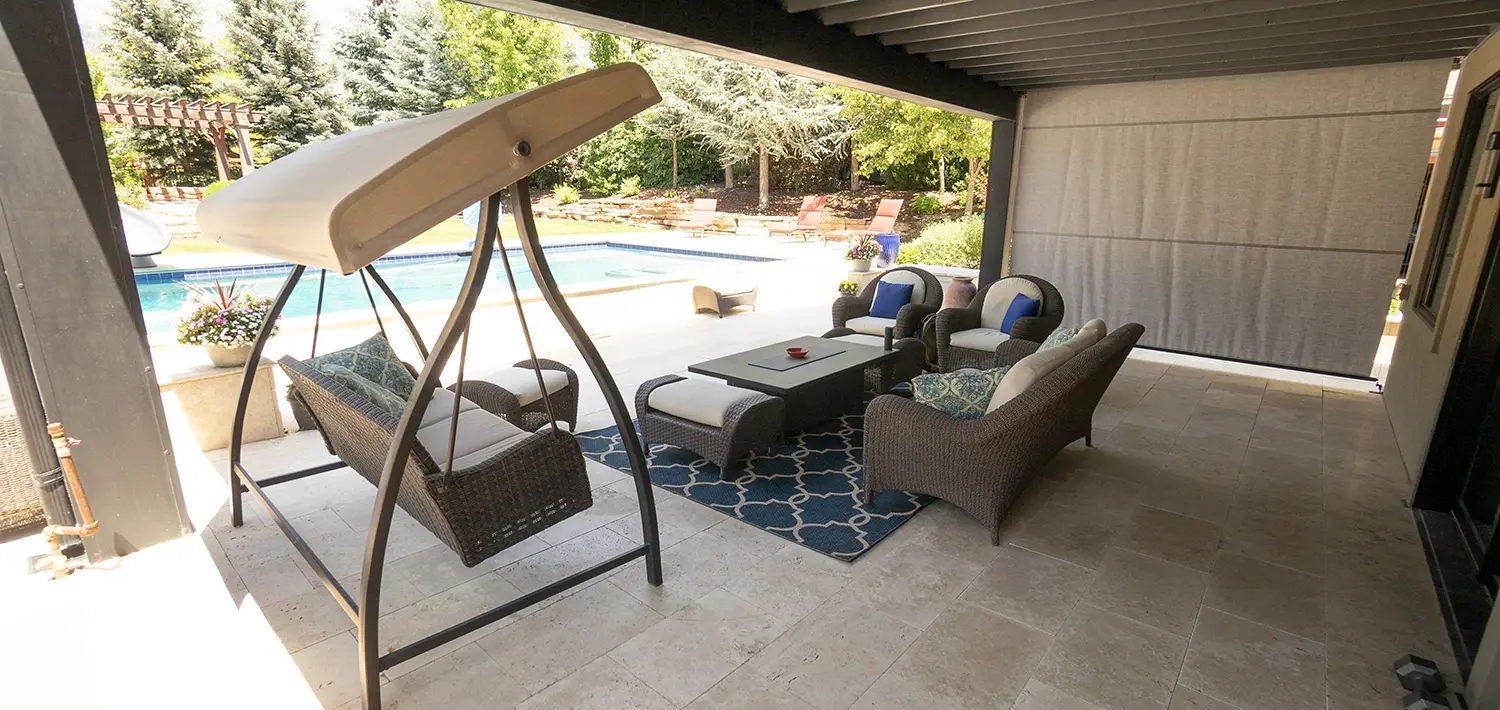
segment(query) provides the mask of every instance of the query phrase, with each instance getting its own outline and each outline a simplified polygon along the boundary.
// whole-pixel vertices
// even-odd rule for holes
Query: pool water
[[[733,258],[601,245],[585,247],[549,248],[544,250],[556,282],[563,287],[642,278],[707,273],[737,263]],[[276,271],[239,274],[209,271],[183,272],[183,279],[137,282],[148,334],[152,340],[171,338],[175,318],[189,298],[189,290],[184,284],[212,287],[216,277],[226,287],[231,281],[259,296],[275,297],[290,273],[291,266]],[[456,297],[468,265],[468,257],[454,254],[419,260],[376,261],[377,270],[406,307],[433,302],[451,303]],[[327,314],[355,311],[369,313],[369,302],[358,274],[343,276],[329,272],[324,290],[322,311]],[[320,270],[308,268],[282,312],[284,319],[315,314]],[[493,257],[481,300],[500,300],[510,295],[499,253]],[[523,293],[537,285],[519,250],[508,252],[518,288]],[[389,307],[374,283],[369,285],[382,309]]]

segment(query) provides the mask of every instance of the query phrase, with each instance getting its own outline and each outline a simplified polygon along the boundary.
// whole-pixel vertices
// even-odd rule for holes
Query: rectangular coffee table
[[[805,336],[691,365],[688,372],[724,379],[728,384],[780,397],[786,402],[787,429],[802,430],[815,426],[827,420],[858,409],[862,403],[864,368],[891,360],[898,352],[877,347],[811,336]],[[751,363],[787,358],[785,350],[792,347],[803,347],[810,351],[809,362],[786,370],[769,369]],[[831,351],[840,351],[827,357],[818,357]]]

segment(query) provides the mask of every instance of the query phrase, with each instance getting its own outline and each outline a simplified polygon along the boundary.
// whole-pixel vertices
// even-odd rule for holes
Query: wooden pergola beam
[[[219,101],[154,99],[106,94],[95,101],[101,122],[121,124],[211,130],[216,127],[231,129],[247,128],[263,119],[264,113],[243,104]]]

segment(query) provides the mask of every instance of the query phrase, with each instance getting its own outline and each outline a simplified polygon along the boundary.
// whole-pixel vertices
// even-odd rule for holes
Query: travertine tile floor
[[[1401,693],[1388,664],[1407,651],[1441,659],[1456,680],[1436,599],[1410,512],[1402,504],[1410,488],[1378,395],[1186,366],[1187,359],[1140,352],[1126,364],[1099,408],[1094,448],[1071,446],[1038,478],[1006,522],[1002,546],[991,546],[983,527],[946,503],[934,504],[855,564],[834,561],[672,495],[658,492],[667,584],[651,589],[639,564],[386,673],[387,708],[905,708],[1342,710],[1397,707]],[[556,579],[627,547],[640,536],[632,483],[615,471],[594,465],[595,508],[471,570],[417,525],[404,517],[393,538],[382,621],[382,641],[396,645]],[[319,700],[330,709],[358,707],[352,627],[274,528],[254,514],[245,528],[231,529],[220,516],[205,538],[232,593],[253,596]],[[353,474],[337,473],[274,489],[313,545],[351,585],[357,577],[372,491]],[[305,433],[260,449],[263,459],[302,458],[319,443]],[[582,427],[607,423],[597,412]]]

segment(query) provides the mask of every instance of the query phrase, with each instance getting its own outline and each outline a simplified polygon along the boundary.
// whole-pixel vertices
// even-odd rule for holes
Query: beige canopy
[[[347,274],[356,271],[475,202],[499,190],[661,100],[653,82],[641,66],[620,63],[523,92],[425,116],[371,126],[310,145],[254,171],[202,201],[196,216],[205,238],[246,251]],[[516,148],[524,141],[530,152]]]

